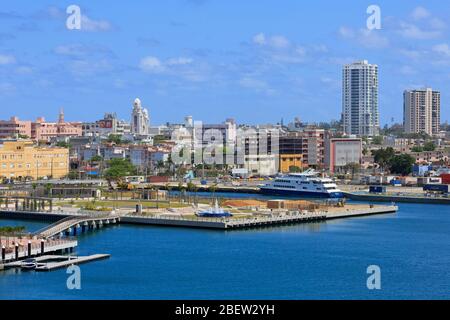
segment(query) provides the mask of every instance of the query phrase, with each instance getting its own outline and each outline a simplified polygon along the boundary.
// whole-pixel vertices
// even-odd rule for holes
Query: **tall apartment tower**
[[[440,92],[434,91],[430,88],[424,88],[426,89],[412,90],[408,90],[404,91],[404,131],[407,133],[425,133],[429,135],[440,133]]]
[[[342,101],[342,116],[344,132],[349,135],[366,136],[374,136],[379,134],[379,120],[378,97],[378,66],[373,64],[369,64],[367,60],[362,60],[343,66]]]

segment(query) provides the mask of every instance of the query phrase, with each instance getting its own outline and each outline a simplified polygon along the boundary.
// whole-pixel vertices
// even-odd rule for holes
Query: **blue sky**
[[[149,107],[152,124],[181,121],[186,114],[207,122],[220,122],[232,116],[240,123],[288,122],[297,116],[306,121],[327,121],[340,118],[341,108],[341,69],[343,64],[363,59],[379,65],[381,123],[402,122],[402,94],[404,89],[430,86],[442,92],[442,121],[449,119],[450,83],[450,1],[297,1],[172,0],[166,1],[79,1],[18,1],[3,2],[0,8],[0,119],[16,115],[24,119],[33,119],[41,115],[55,121],[59,108],[64,107],[67,120],[89,121],[101,118],[105,112],[116,111],[120,118],[128,119],[134,97],[140,97],[144,106]],[[80,6],[83,17],[81,30],[67,30],[65,9],[72,4]],[[367,7],[376,3],[381,9],[382,29],[369,31],[366,27]]]

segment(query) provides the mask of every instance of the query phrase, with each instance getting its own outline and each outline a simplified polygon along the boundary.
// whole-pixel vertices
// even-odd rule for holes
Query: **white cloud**
[[[398,52],[403,55],[411,59],[417,60],[418,59],[423,55],[423,52],[418,50],[400,49]]]
[[[54,51],[56,54],[63,55],[68,55],[77,56],[81,55],[85,52],[85,48],[81,45],[73,44],[75,45],[61,45],[55,48]]]
[[[346,38],[353,38],[355,35],[355,31],[354,33],[353,29],[343,26],[341,26],[338,31],[341,37]]]
[[[438,18],[432,18],[429,23],[430,23],[431,28],[441,30],[446,28],[447,26],[445,22]]]
[[[264,34],[262,33],[260,33],[256,35],[253,38],[253,42],[259,45],[265,45],[266,43],[266,38]]]
[[[285,37],[281,35],[276,35],[268,37],[263,33],[259,33],[253,37],[253,42],[258,45],[263,46],[268,46],[274,48],[281,49],[286,48],[290,46],[290,44],[289,40]]]
[[[5,94],[11,94],[15,92],[16,91],[16,87],[12,84],[7,82],[4,82],[0,83],[0,93]]]
[[[0,54],[0,65],[7,65],[16,63],[16,60],[14,56],[10,55],[4,55]]]
[[[144,71],[152,73],[159,73],[163,71],[165,69],[161,61],[156,57],[152,56],[149,56],[142,59],[141,58],[140,64],[140,68]]]
[[[380,30],[372,30],[364,29],[354,30],[345,26],[341,26],[338,31],[339,35],[344,38],[355,41],[361,45],[368,48],[383,48],[388,47],[390,43],[388,38],[382,35]]]
[[[389,41],[387,37],[382,36],[378,30],[374,30],[362,29],[360,31],[359,42],[364,46],[370,48],[384,48],[388,46],[389,46]]]
[[[398,32],[400,35],[406,38],[422,40],[433,39],[440,37],[442,33],[438,30],[426,31],[428,30],[423,30],[419,27],[413,24],[404,22],[400,22],[400,29]]]
[[[69,65],[69,71],[74,75],[78,77],[83,77],[95,75],[101,73],[107,72],[113,69],[108,61],[104,59],[96,61],[78,60],[71,61]]]
[[[411,75],[416,74],[416,70],[414,69],[410,66],[402,66],[400,69],[400,73],[404,75]]]
[[[270,87],[268,83],[262,80],[256,79],[252,77],[246,76],[244,77],[243,77],[238,81],[239,85],[245,88],[251,89],[261,93],[261,92],[267,95],[272,95],[276,93],[276,91]]]
[[[273,47],[280,48],[284,48],[289,47],[290,44],[288,39],[283,36],[281,36],[277,35],[279,36],[274,36],[270,38],[270,43]]]
[[[94,20],[85,15],[81,15],[81,31],[100,32],[109,31],[113,28],[112,27],[111,23],[105,20]]]
[[[413,19],[418,20],[429,18],[431,15],[429,11],[423,7],[419,6],[413,10],[413,11],[411,15]]]
[[[194,60],[190,58],[184,57],[176,57],[167,59],[163,61],[158,58],[154,56],[149,56],[142,59],[141,60],[139,65],[141,70],[148,73],[158,74],[162,74],[177,77],[192,82],[202,82],[207,80],[208,78],[207,74],[209,73],[207,64],[198,63],[195,65],[193,65]]]
[[[450,57],[450,48],[448,44],[443,43],[441,44],[440,44],[433,46],[432,50],[437,53],[442,55]]]
[[[26,66],[20,66],[16,68],[16,73],[22,75],[31,74],[33,71],[34,70],[30,67]]]
[[[194,61],[190,58],[180,57],[176,58],[172,58],[167,60],[166,64],[171,66],[178,65],[185,65],[190,64]]]

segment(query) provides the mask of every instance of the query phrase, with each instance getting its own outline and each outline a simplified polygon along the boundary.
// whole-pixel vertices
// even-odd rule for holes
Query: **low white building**
[[[269,176],[274,175],[278,173],[278,156],[274,154],[260,155],[253,154],[249,155],[245,155],[244,164],[239,166],[247,170],[249,175],[252,176],[252,175]]]
[[[325,148],[325,163],[326,167],[331,171],[329,172],[334,172],[343,167],[349,164],[361,164],[362,160],[362,140],[359,138],[332,138],[327,140]]]

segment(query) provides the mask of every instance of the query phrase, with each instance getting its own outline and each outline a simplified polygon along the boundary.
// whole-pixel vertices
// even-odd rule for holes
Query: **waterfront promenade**
[[[77,228],[110,223],[116,223],[143,225],[175,226],[180,227],[203,228],[223,230],[232,229],[243,229],[255,227],[270,226],[284,224],[303,223],[331,219],[380,214],[395,213],[399,207],[392,205],[381,206],[365,205],[354,205],[341,208],[331,208],[314,211],[297,210],[273,211],[268,210],[254,212],[258,214],[242,217],[206,218],[193,215],[181,214],[171,211],[165,211],[159,214],[148,216],[131,211],[123,211],[97,217],[92,217],[80,216],[79,213],[74,213],[61,211],[53,213],[40,213],[36,217],[36,213],[30,212],[0,211],[0,217],[14,219],[17,213],[21,217],[26,216],[31,219],[34,217],[41,220],[48,216],[49,221],[54,221],[59,216],[60,220],[53,224],[37,232],[36,236],[47,238],[64,234],[69,235],[71,230],[75,236]]]

